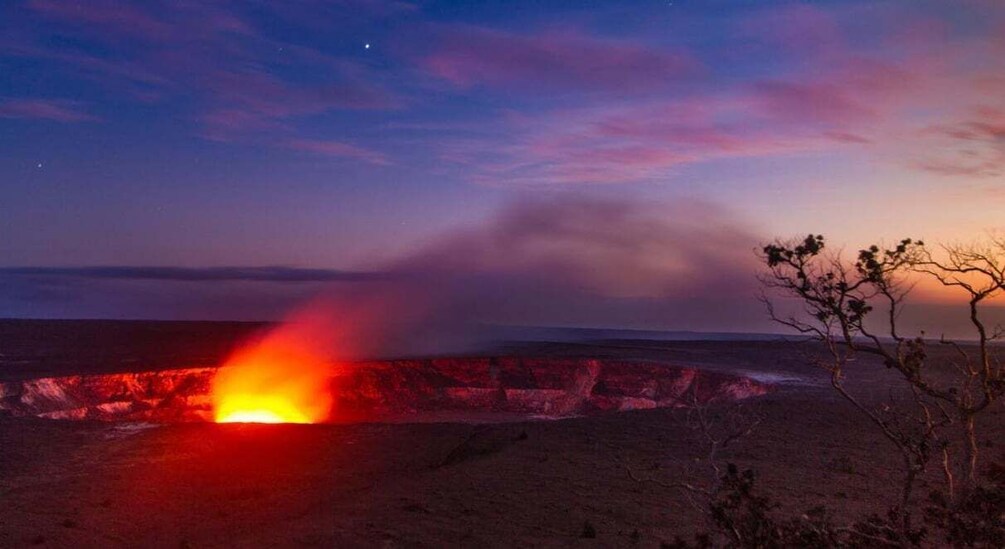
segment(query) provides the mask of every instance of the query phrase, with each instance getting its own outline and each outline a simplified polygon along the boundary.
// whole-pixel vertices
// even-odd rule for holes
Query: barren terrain
[[[246,546],[654,546],[702,528],[701,516],[681,494],[645,480],[672,481],[684,474],[703,448],[698,434],[686,426],[683,410],[655,409],[556,420],[490,424],[449,422],[316,425],[156,424],[0,418],[0,545],[78,547],[138,546],[187,547]],[[754,435],[728,450],[723,458],[758,471],[762,489],[795,511],[824,503],[841,517],[879,509],[896,493],[898,472],[891,446],[826,385],[826,378],[806,363],[807,347],[783,342],[618,341],[510,346],[511,355],[642,359],[746,375],[775,382],[775,390],[746,403],[766,416]],[[0,331],[0,376],[7,380],[41,376],[205,366],[216,364],[250,327],[237,325],[129,325],[33,327],[4,325]],[[892,373],[864,360],[849,375],[853,387],[869,399],[887,395]],[[1000,408],[985,421],[987,456],[1002,454],[1005,425]],[[129,338],[115,339],[116,330],[132,331]],[[597,537],[583,538],[591,528]]]

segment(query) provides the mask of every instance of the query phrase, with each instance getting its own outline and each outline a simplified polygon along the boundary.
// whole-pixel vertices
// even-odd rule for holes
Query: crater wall
[[[740,400],[766,394],[770,385],[745,377],[649,362],[579,359],[508,357],[472,357],[351,363],[332,368],[331,387],[334,403],[331,422],[405,420],[436,412],[476,413],[495,413],[531,417],[562,417],[638,409],[687,406],[714,401]],[[178,422],[209,421],[213,417],[210,390],[215,368],[192,368],[148,372],[52,377],[0,383],[0,414],[80,420]]]

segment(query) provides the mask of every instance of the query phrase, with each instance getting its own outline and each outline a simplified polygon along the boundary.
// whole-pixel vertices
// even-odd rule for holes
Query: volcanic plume
[[[710,227],[709,221],[723,213],[700,204],[660,210],[628,202],[578,198],[566,200],[539,200],[516,203],[481,228],[457,232],[378,270],[380,277],[334,285],[273,332],[235,354],[222,369],[213,386],[216,421],[309,422],[325,420],[332,400],[327,383],[333,360],[474,351],[494,337],[490,326],[501,324],[564,324],[574,317],[600,324],[663,321],[709,308],[692,302],[694,295],[714,300],[735,299],[749,283],[745,244],[754,240],[743,230],[725,222]]]

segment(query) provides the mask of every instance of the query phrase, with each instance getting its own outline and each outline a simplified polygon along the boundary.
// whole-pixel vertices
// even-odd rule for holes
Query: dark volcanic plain
[[[499,424],[421,423],[314,425],[225,425],[195,423],[158,426],[0,417],[0,546],[106,547],[331,546],[656,546],[677,536],[689,537],[703,526],[702,517],[680,493],[637,478],[671,482],[680,478],[704,451],[699,434],[687,427],[682,410],[656,409],[559,420]],[[744,404],[766,417],[753,435],[727,450],[722,459],[758,471],[760,489],[794,512],[825,503],[839,519],[882,510],[898,490],[899,473],[893,448],[827,386],[826,377],[806,362],[814,347],[782,342],[612,340],[577,343],[519,345],[505,351],[515,355],[639,359],[780,379],[775,391]],[[0,322],[0,381],[84,373],[106,373],[215,365],[260,325],[228,323],[9,322]],[[883,367],[863,359],[849,373],[849,386],[873,402],[887,397],[896,379]],[[999,406],[984,422],[986,459],[1005,453],[1005,420]],[[582,537],[587,523],[597,532],[593,540]]]

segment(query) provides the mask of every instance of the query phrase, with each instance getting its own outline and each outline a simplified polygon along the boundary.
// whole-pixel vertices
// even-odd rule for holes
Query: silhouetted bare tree
[[[916,481],[934,459],[939,461],[950,500],[974,490],[979,455],[975,417],[1001,398],[1005,390],[1005,368],[995,355],[994,341],[1003,334],[999,328],[990,329],[982,319],[980,306],[1005,290],[1005,240],[995,239],[980,245],[942,247],[942,254],[934,254],[920,241],[905,239],[887,250],[875,245],[859,251],[854,262],[847,262],[838,254],[827,253],[823,236],[810,235],[800,241],[776,241],[763,247],[760,254],[767,267],[761,281],[767,288],[795,298],[802,306],[801,314],[782,315],[768,297],[763,298],[772,319],[823,343],[829,357],[819,363],[830,373],[831,383],[838,393],[869,418],[901,453],[905,476],[900,501],[901,509],[908,508]],[[969,293],[969,317],[976,334],[974,344],[964,344],[941,337],[938,342],[953,349],[955,359],[934,360],[923,333],[909,338],[898,329],[898,320],[911,286],[908,281],[911,274],[931,277],[946,286],[960,288]],[[850,391],[845,383],[846,364],[858,354],[872,355],[899,373],[910,396],[907,403],[867,403]],[[964,440],[962,452],[958,448],[956,433]],[[962,473],[963,483],[956,479]]]

